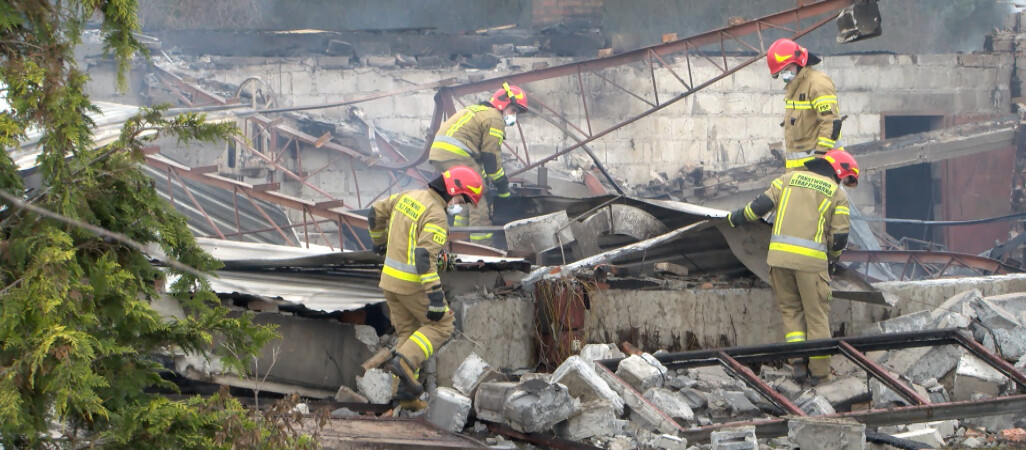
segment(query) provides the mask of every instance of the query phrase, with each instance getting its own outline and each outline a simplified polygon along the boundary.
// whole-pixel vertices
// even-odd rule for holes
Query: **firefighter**
[[[767,262],[775,298],[782,316],[786,343],[810,340],[831,338],[828,316],[830,304],[830,275],[842,251],[847,246],[849,227],[849,208],[848,197],[839,185],[854,187],[858,184],[859,168],[851,154],[841,150],[832,150],[805,162],[805,170],[786,173],[772,182],[771,187],[743,208],[730,212],[727,219],[731,227],[755,220],[775,210],[776,219],[773,224]],[[808,361],[794,361],[795,375],[800,382],[810,375],[809,382],[815,386],[829,375],[830,363],[829,356],[811,356]]]
[[[495,91],[490,100],[463,109],[442,123],[430,149],[429,161],[438,171],[444,171],[455,165],[463,165],[473,168],[489,178],[496,191],[496,197],[502,199],[510,198],[509,182],[502,167],[501,146],[505,136],[505,126],[515,126],[518,113],[526,112],[528,107],[526,93],[517,86],[503,83],[502,87]],[[491,224],[487,199],[482,198],[480,205],[472,211],[454,217],[454,226],[486,226]],[[493,233],[470,233],[471,241],[483,244],[491,244]]]
[[[419,398],[424,389],[418,380],[420,366],[450,337],[454,329],[454,315],[447,305],[436,266],[436,260],[447,240],[448,231],[447,212],[454,212],[467,202],[477,206],[482,197],[483,180],[478,171],[465,166],[453,166],[431,181],[425,189],[406,191],[375,202],[368,217],[368,224],[375,251],[385,256],[379,287],[383,290],[390,313],[390,319],[399,339],[387,366],[399,380],[398,399],[403,407],[410,410],[419,410],[426,406]]]
[[[785,143],[785,171],[805,170],[804,163],[831,150],[844,150],[838,143],[841,136],[842,119],[839,115],[838,103],[834,83],[826,74],[810,67],[820,62],[820,58],[810,52],[790,39],[779,39],[772,44],[767,52],[767,62],[771,76],[775,78],[782,78],[785,83],[785,119],[781,124],[784,129]]]

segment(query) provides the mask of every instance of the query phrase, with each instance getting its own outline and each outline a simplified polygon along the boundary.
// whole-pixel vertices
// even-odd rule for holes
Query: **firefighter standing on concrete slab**
[[[785,120],[781,124],[784,129],[785,141],[785,171],[805,170],[804,163],[831,150],[844,150],[839,144],[842,121],[839,112],[835,86],[832,80],[824,73],[810,67],[820,62],[820,58],[810,52],[790,39],[779,39],[771,45],[767,53],[767,62],[772,78],[782,78],[785,83]]]
[[[731,227],[755,220],[775,210],[775,216],[767,259],[775,299],[782,314],[786,343],[831,338],[828,316],[830,304],[830,272],[848,242],[849,222],[848,198],[839,184],[852,187],[857,186],[859,174],[857,163],[849,153],[841,150],[833,150],[805,162],[806,171],[787,172],[772,182],[771,187],[743,208],[730,212],[727,219]],[[794,362],[796,378],[803,382],[807,372],[813,385],[817,384],[829,375],[830,356],[812,356],[807,363],[803,361]]]
[[[368,224],[375,251],[386,256],[379,286],[383,290],[390,313],[390,319],[398,336],[397,346],[387,367],[399,378],[398,400],[403,407],[410,410],[418,410],[426,406],[419,398],[424,389],[418,380],[420,366],[450,337],[454,329],[454,315],[448,307],[437,270],[436,260],[447,241],[448,231],[447,211],[452,212],[467,201],[476,206],[481,199],[484,187],[483,180],[478,171],[465,166],[453,166],[431,181],[425,189],[407,191],[375,202],[368,217]]]
[[[527,112],[527,98],[523,90],[517,86],[503,83],[502,87],[496,91],[489,100],[463,109],[442,123],[430,149],[429,161],[437,170],[443,171],[455,165],[463,165],[473,168],[489,178],[496,191],[496,198],[510,198],[509,182],[502,167],[501,146],[505,136],[505,127],[515,125],[517,113]],[[491,226],[487,199],[482,198],[480,205],[472,211],[455,216],[454,226]],[[471,242],[491,245],[492,233],[470,233]]]

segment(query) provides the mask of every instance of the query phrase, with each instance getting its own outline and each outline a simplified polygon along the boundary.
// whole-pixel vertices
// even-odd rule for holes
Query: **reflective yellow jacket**
[[[787,84],[785,98],[785,118],[784,123],[786,170],[806,170],[803,163],[815,157],[815,152],[823,153],[836,147],[840,136],[840,118],[835,87],[831,79],[823,73],[810,67],[800,69],[794,80]]]
[[[446,213],[446,203],[438,193],[430,189],[408,191],[377,201],[372,205],[375,219],[370,234],[374,244],[387,244],[385,262],[379,284],[381,289],[404,295],[412,294],[418,291],[430,291],[441,287],[436,265],[437,255],[447,241],[448,225]]]
[[[487,176],[494,181],[505,175],[502,168],[501,145],[505,137],[505,124],[501,112],[493,107],[481,105],[472,105],[458,112],[441,124],[432,144],[429,156],[430,161],[449,161],[470,158],[480,162]]]
[[[795,171],[779,176],[763,194],[773,202],[776,211],[767,261],[768,265],[802,271],[824,271],[828,269],[828,252],[834,235],[849,233],[849,202],[846,194],[833,179],[808,171]],[[749,202],[744,211],[747,220],[752,221],[757,219]],[[840,250],[831,255],[835,258],[840,256]]]

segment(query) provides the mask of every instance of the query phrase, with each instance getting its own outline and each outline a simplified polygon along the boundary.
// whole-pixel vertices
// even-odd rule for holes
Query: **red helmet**
[[[829,162],[839,180],[846,186],[854,187],[858,185],[859,169],[857,163],[851,154],[844,150],[836,149],[827,152],[822,158]]]
[[[511,85],[507,82],[504,82],[501,88],[495,91],[489,102],[494,106],[501,111],[505,109],[511,103],[515,104],[523,112],[527,111],[528,107],[527,98],[525,92],[519,87],[515,85]]]
[[[481,174],[467,166],[458,165],[450,168],[442,173],[446,191],[451,196],[464,195],[470,199],[476,207],[483,194],[483,180]]]
[[[809,53],[807,49],[799,45],[794,40],[786,39],[779,39],[770,46],[767,52],[767,62],[769,69],[771,75],[775,76],[789,64],[794,63],[804,68],[809,62]]]

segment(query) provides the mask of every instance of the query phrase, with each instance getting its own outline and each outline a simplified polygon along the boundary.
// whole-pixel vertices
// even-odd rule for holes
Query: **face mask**
[[[452,204],[447,206],[447,212],[450,216],[454,216],[458,215],[463,212],[463,205],[461,204]]]
[[[506,126],[512,126],[516,125],[517,117],[514,113],[513,115],[504,115],[503,118]]]
[[[785,83],[785,84],[790,82],[794,79],[796,75],[794,72],[790,71],[782,71],[781,73],[781,77]]]

